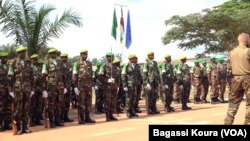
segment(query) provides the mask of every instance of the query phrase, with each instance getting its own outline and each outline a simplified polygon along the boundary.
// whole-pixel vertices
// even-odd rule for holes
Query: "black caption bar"
[[[156,141],[177,140],[187,139],[185,140],[189,139],[187,138],[194,139],[192,138],[199,139],[213,139],[217,141],[222,141],[231,139],[244,140],[250,141],[250,126],[248,125],[149,125],[149,141]]]

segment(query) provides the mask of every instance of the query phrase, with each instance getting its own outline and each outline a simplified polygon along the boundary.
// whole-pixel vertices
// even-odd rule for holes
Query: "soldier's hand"
[[[68,90],[66,89],[68,88],[64,88],[64,94],[66,94]]]
[[[164,89],[169,89],[168,85],[164,85]]]
[[[96,84],[94,87],[95,90],[98,90],[98,86]]]
[[[31,91],[30,98],[34,95],[34,91]]]
[[[78,95],[80,94],[79,90],[76,86],[74,89],[75,94]]]
[[[48,93],[45,89],[42,93],[43,94],[43,98],[47,98],[48,97]]]
[[[115,83],[115,79],[114,78],[110,78],[109,80],[108,78],[108,83]]]
[[[146,87],[147,90],[151,90],[151,88],[150,84],[147,84]]]
[[[126,93],[128,91],[128,87],[124,87],[123,89]]]
[[[14,92],[9,92],[9,94],[13,99],[15,97]]]

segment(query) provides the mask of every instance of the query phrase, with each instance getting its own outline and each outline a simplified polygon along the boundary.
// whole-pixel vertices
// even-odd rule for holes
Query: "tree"
[[[185,49],[192,49],[200,46],[204,46],[206,51],[204,52],[222,52],[231,50],[237,43],[237,37],[239,33],[244,32],[249,33],[250,31],[249,23],[250,23],[250,0],[232,0],[222,4],[211,9],[204,9],[199,13],[195,13],[183,16],[176,15],[165,21],[166,26],[171,26],[171,29],[166,32],[162,39],[164,45],[174,42],[178,42],[178,48]]]
[[[14,59],[16,56],[16,48],[18,48],[14,45],[12,44],[8,44],[6,45],[1,45],[0,47],[0,51],[3,52],[7,52],[8,53],[8,57],[11,59]]]
[[[38,53],[41,48],[48,47],[48,42],[53,38],[59,38],[62,34],[65,29],[71,24],[81,27],[82,25],[81,19],[79,15],[71,9],[66,9],[60,17],[56,16],[53,22],[49,18],[49,14],[57,9],[51,5],[44,5],[40,7],[40,8],[36,10],[34,5],[33,5],[35,1],[17,0],[4,0],[6,1],[0,0],[0,24],[1,26],[0,31],[4,33],[8,37],[14,37],[15,44],[19,45],[20,44],[26,46],[28,49],[28,54],[30,55],[34,53]]]

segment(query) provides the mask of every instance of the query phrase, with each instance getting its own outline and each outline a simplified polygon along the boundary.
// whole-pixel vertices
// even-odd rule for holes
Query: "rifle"
[[[44,116],[44,124],[45,128],[48,128],[48,99],[46,98],[44,98],[45,105]]]
[[[13,112],[12,119],[12,129],[13,135],[16,135],[17,133],[17,129],[16,122],[14,114],[15,110],[15,105],[12,101],[12,114]]]

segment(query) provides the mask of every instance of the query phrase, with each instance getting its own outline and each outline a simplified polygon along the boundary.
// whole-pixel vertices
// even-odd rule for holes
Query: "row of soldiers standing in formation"
[[[67,54],[63,53],[60,55],[61,59],[57,59],[57,50],[53,48],[48,51],[49,57],[43,62],[38,62],[38,54],[33,54],[30,58],[26,58],[26,52],[27,48],[21,46],[16,50],[18,57],[12,61],[7,59],[8,54],[3,52],[0,55],[1,62],[0,69],[0,85],[1,89],[0,102],[0,125],[1,131],[5,129],[10,129],[11,122],[15,122],[18,135],[25,133],[31,133],[28,127],[28,121],[30,121],[30,125],[40,125],[44,114],[46,119],[48,117],[51,129],[57,126],[63,126],[63,122],[69,122],[74,121],[68,117],[72,92],[76,95],[77,99],[78,117],[79,124],[90,123],[96,122],[90,116],[92,104],[92,87],[94,87],[96,95],[96,102],[95,107],[97,113],[105,113],[107,122],[118,119],[112,114],[122,112],[122,106],[126,108],[128,118],[137,117],[140,112],[139,105],[139,100],[143,89],[146,102],[147,114],[159,114],[156,104],[159,94],[163,101],[167,112],[173,112],[174,108],[171,105],[173,98],[173,93],[176,92],[176,100],[180,97],[183,110],[187,110],[192,109],[186,105],[189,100],[189,95],[192,83],[194,88],[194,103],[208,102],[206,100],[209,84],[211,84],[211,103],[224,102],[224,82],[222,72],[226,67],[220,65],[222,61],[217,65],[215,58],[211,58],[211,64],[205,65],[206,62],[202,61],[203,67],[200,67],[199,62],[195,60],[195,65],[192,69],[187,65],[185,56],[180,58],[181,63],[174,67],[171,63],[171,56],[166,54],[164,63],[159,68],[154,58],[154,52],[147,53],[147,58],[141,69],[137,62],[137,56],[133,54],[128,55],[129,62],[121,67],[119,59],[113,59],[114,53],[107,53],[105,62],[96,64],[97,68],[93,73],[92,64],[88,59],[88,51],[83,49],[80,53],[80,59],[71,66],[67,61]],[[204,89],[204,93],[201,99],[200,97],[202,85]],[[218,92],[220,87],[220,97]]]

